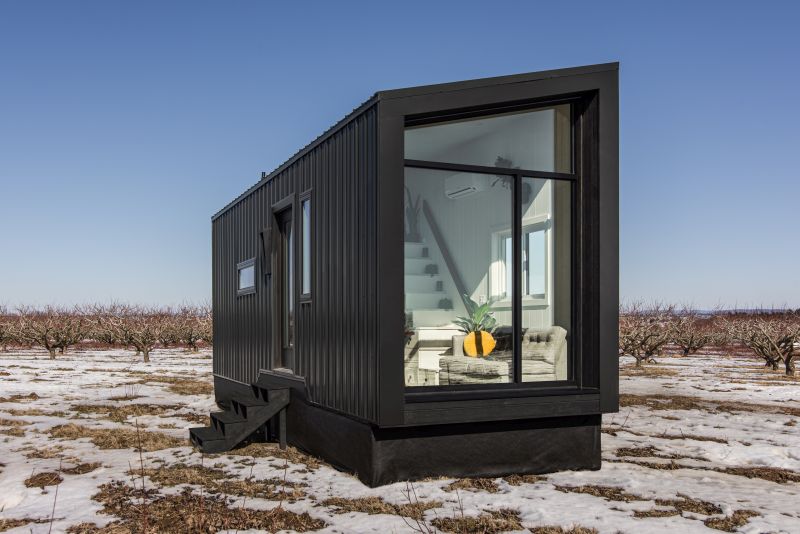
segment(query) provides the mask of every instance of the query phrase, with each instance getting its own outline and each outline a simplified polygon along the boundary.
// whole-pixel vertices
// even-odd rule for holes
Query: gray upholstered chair
[[[522,345],[522,382],[562,380],[567,379],[567,353],[566,330],[559,326],[540,329],[526,329],[523,334]],[[511,371],[513,367],[512,352],[508,350],[493,352],[489,359],[465,356],[463,349],[464,335],[453,336],[453,354],[441,357],[439,382],[441,385],[456,384],[504,383],[511,381]]]

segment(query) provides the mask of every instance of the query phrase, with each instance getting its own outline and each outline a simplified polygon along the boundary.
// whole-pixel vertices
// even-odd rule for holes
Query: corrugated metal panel
[[[295,372],[305,377],[312,399],[321,405],[373,422],[377,414],[377,291],[375,201],[377,181],[377,111],[375,104],[361,111],[331,135],[242,198],[233,206],[218,215],[213,222],[213,260],[214,374],[246,383],[255,382],[259,369],[269,368],[272,357],[272,280],[264,276],[260,258],[257,269],[257,292],[252,295],[236,297],[236,263],[260,255],[259,232],[270,223],[272,205],[289,196],[312,190],[312,301],[297,304],[296,325]]]

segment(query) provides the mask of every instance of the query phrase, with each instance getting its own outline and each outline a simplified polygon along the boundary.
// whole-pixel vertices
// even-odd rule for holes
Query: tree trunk
[[[56,351],[55,347],[49,347],[47,348],[51,360],[55,360],[56,358]]]
[[[683,356],[686,357],[690,354],[690,349],[687,347],[683,349]]]
[[[785,361],[785,372],[787,376],[794,376],[795,374],[795,364],[793,358],[793,356],[788,356]]]
[[[635,356],[634,356],[636,360],[635,367],[640,368],[642,364],[642,360],[639,357]]]
[[[150,358],[149,356],[150,350],[148,349],[142,349],[141,351],[143,355],[143,360],[145,363],[149,363],[150,362]]]

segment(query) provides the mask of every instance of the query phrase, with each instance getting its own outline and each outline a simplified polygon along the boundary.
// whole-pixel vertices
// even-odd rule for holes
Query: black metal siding
[[[292,195],[294,201],[295,224],[299,221],[298,198],[301,193],[311,190],[312,212],[312,292],[310,301],[300,302],[298,292],[295,331],[295,372],[305,378],[311,399],[323,406],[369,421],[375,421],[377,412],[377,244],[376,223],[377,153],[377,106],[373,105],[357,112],[335,131],[276,172],[215,218],[212,225],[213,268],[214,374],[245,383],[255,382],[260,369],[269,369],[273,354],[272,281],[264,273],[259,232],[271,223],[272,205]],[[236,297],[236,263],[251,257],[257,257],[256,294]]]

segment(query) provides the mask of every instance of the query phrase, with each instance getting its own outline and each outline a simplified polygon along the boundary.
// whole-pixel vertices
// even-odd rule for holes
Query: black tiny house
[[[483,476],[600,468],[600,414],[618,410],[617,326],[618,310],[618,64],[599,65],[379,92],[216,214],[212,219],[213,245],[214,381],[217,401],[225,410],[212,415],[212,427],[191,430],[192,442],[208,452],[224,451],[268,426],[269,434],[354,472],[369,485],[436,475]]]

